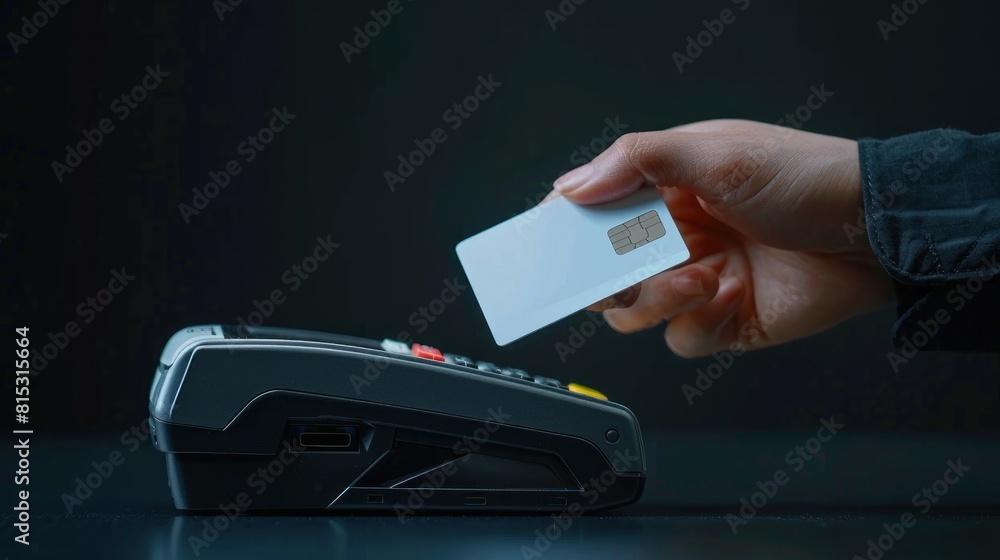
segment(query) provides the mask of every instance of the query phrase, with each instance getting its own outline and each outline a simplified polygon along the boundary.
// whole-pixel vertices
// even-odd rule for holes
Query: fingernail
[[[566,193],[577,189],[582,186],[593,173],[593,166],[589,163],[568,172],[557,179],[554,184],[554,188],[562,193]]]
[[[740,288],[740,281],[735,278],[729,277],[721,281],[718,294],[731,299],[728,305],[728,309],[723,319],[718,324],[714,332],[716,334],[720,333],[722,330],[736,314],[742,305],[746,292]]]
[[[614,295],[612,299],[616,302],[616,307],[625,308],[629,307],[635,303],[639,295],[639,290],[638,286],[633,286],[625,290]]]
[[[601,302],[601,311],[605,311],[616,308],[623,307],[621,305],[615,297],[609,297]]]
[[[672,281],[673,286],[679,294],[689,296],[703,296],[706,294],[700,275],[689,274],[676,277]]]

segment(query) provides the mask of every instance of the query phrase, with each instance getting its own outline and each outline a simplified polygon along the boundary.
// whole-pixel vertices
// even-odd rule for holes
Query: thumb
[[[554,188],[573,202],[584,204],[597,204],[625,197],[643,186],[670,186],[679,187],[707,201],[716,202],[720,194],[713,170],[723,167],[737,155],[737,146],[732,137],[708,132],[696,132],[680,130],[666,130],[649,132],[630,133],[620,137],[607,149],[590,162],[567,173],[555,181]]]

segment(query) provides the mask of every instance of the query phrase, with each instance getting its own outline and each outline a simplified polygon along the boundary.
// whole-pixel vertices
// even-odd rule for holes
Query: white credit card
[[[584,206],[575,204],[562,197],[556,198],[460,242],[455,249],[497,344],[503,346],[687,260],[689,252],[657,188],[643,188],[628,197],[607,204]]]

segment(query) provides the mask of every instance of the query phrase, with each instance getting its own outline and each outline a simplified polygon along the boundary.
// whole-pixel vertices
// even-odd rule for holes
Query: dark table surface
[[[563,520],[561,528],[550,515],[498,516],[417,515],[402,522],[394,515],[240,515],[235,517],[179,515],[170,499],[163,458],[148,442],[135,446],[114,435],[32,439],[30,548],[12,542],[16,533],[10,507],[4,506],[4,554],[10,558],[64,558],[84,555],[91,558],[497,558],[846,558],[995,558],[1000,544],[1000,520],[988,500],[976,502],[984,492],[996,498],[995,471],[961,483],[926,515],[917,514],[916,523],[897,538],[885,536],[884,524],[898,523],[901,514],[914,508],[894,502],[893,484],[887,477],[873,485],[884,489],[871,504],[832,500],[834,494],[849,495],[832,458],[818,457],[823,463],[802,471],[781,499],[777,497],[734,533],[726,516],[739,510],[739,495],[749,495],[755,481],[774,468],[761,458],[787,444],[785,435],[730,438],[719,436],[712,451],[712,437],[646,435],[650,482],[640,502],[616,511]],[[101,485],[75,504],[65,497],[76,494],[77,478],[87,478],[114,451],[122,452],[123,462],[101,479]],[[901,471],[902,488],[910,486],[909,475],[930,476],[940,468],[930,464],[925,474],[918,465]],[[841,442],[841,457],[871,446],[875,441]],[[693,441],[701,441],[707,459],[678,456],[677,451],[693,449]],[[724,461],[726,480],[713,473],[696,474]],[[740,447],[755,450],[747,464],[740,464]],[[881,537],[888,551],[867,551]],[[887,469],[904,468],[905,455],[898,465],[889,460]],[[966,455],[982,462],[966,441]],[[14,467],[10,454],[5,454],[8,469]],[[727,458],[718,449],[735,449]]]

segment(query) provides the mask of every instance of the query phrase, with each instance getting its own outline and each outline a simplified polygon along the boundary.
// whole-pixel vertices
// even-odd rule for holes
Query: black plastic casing
[[[465,367],[382,350],[376,341],[290,329],[208,326],[186,328],[171,338],[164,351],[150,392],[150,422],[154,445],[167,456],[168,480],[176,507],[183,510],[389,510],[404,516],[425,510],[534,511],[589,511],[626,505],[639,499],[645,479],[645,458],[636,416],[622,405],[527,381]],[[298,441],[302,430],[338,431],[354,434],[351,445],[341,449],[305,448]]]

